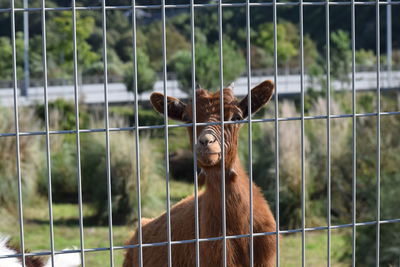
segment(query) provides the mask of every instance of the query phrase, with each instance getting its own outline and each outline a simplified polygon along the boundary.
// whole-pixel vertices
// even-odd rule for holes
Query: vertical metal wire
[[[135,100],[135,141],[136,163],[136,184],[137,204],[137,208],[138,224],[137,228],[138,246],[138,266],[143,267],[143,260],[142,237],[142,230],[141,217],[142,219],[141,210],[141,202],[140,179],[140,158],[139,125],[139,112],[137,78],[137,43],[136,36],[137,38],[136,17],[136,1],[132,0],[131,4],[132,6],[132,24],[133,32],[132,36],[133,54],[133,85]]]
[[[196,239],[195,248],[196,257],[195,261],[196,267],[200,267],[200,248],[199,237],[200,239],[199,232],[199,217],[198,194],[198,186],[197,163],[197,155],[196,151],[197,139],[196,113],[196,77],[195,72],[196,74],[195,47],[195,28],[194,19],[195,13],[194,4],[194,0],[190,0],[190,8],[191,30],[191,45],[192,63],[191,67],[192,77],[192,108],[193,138],[192,136],[193,142],[192,141],[193,149],[192,147],[193,153],[194,187],[195,203],[195,241]]]
[[[105,127],[106,143],[106,162],[107,184],[108,212],[108,226],[110,253],[110,267],[114,266],[113,236],[112,207],[111,175],[110,158],[110,147],[109,124],[109,114],[108,91],[108,77],[107,44],[107,33],[106,10],[106,5],[105,0],[102,0],[102,23],[103,45],[103,57],[104,79],[104,101],[105,99],[104,108]]]
[[[327,174],[327,227],[328,225],[327,234],[327,266],[330,267],[331,265],[331,128],[330,107],[331,103],[330,94],[330,24],[330,17],[329,0],[326,0],[326,7],[325,5],[326,16],[326,69],[327,88],[326,95],[326,111],[327,115],[326,128],[327,133],[326,140],[327,158],[326,162]]]
[[[275,166],[276,186],[275,190],[276,196],[276,252],[277,250],[276,257],[276,266],[279,267],[280,265],[280,238],[279,234],[280,224],[280,210],[279,212],[280,206],[279,204],[280,200],[280,195],[279,188],[280,184],[279,165],[279,120],[278,122],[279,114],[279,108],[278,103],[279,105],[278,76],[278,60],[277,51],[278,47],[277,38],[277,0],[273,0],[273,26],[274,60],[274,73],[275,95],[275,116],[274,120],[275,128]]]
[[[15,128],[16,150],[16,162],[18,185],[18,207],[20,230],[20,246],[22,257],[22,266],[25,267],[25,257],[24,234],[23,212],[22,193],[22,183],[20,161],[21,158],[20,153],[20,138],[19,123],[18,100],[18,96],[17,73],[16,48],[15,23],[15,1],[11,0],[10,7],[11,5],[11,32],[12,54],[13,82],[14,102],[14,116]]]
[[[352,266],[355,267],[356,263],[356,195],[357,173],[357,165],[356,158],[357,160],[356,147],[356,101],[355,78],[355,69],[356,65],[355,60],[355,41],[356,37],[355,32],[355,0],[351,0],[351,36],[352,58],[352,179],[352,239]]]
[[[77,40],[76,31],[77,33],[76,24],[76,0],[72,0],[72,16],[73,38],[73,61],[74,83],[74,92],[75,116],[76,138],[77,171],[78,193],[79,217],[80,239],[81,261],[82,267],[86,266],[85,265],[84,242],[83,220],[82,193],[81,165],[80,144],[79,107],[78,69],[77,46]]]
[[[21,89],[21,96],[28,96],[28,92],[30,84],[29,60],[29,11],[25,11],[23,14],[23,22],[24,42],[24,83]],[[28,8],[28,0],[24,0],[23,2],[23,6],[24,8]]]
[[[170,172],[169,167],[169,152],[168,129],[168,113],[167,90],[167,63],[166,52],[167,54],[166,47],[166,23],[165,4],[165,0],[162,0],[162,43],[163,65],[163,78],[164,100],[164,110],[165,134],[164,138],[165,142],[165,162],[166,184],[166,191],[167,225],[167,238],[168,246],[167,244],[168,250],[168,267],[172,267],[172,257],[171,236],[171,229],[170,206],[170,199],[169,176]]]
[[[41,10],[42,20],[42,54],[43,76],[44,96],[45,118],[46,144],[46,156],[47,164],[48,186],[48,198],[49,220],[50,245],[51,253],[51,266],[55,266],[54,257],[55,257],[54,250],[54,238],[53,219],[52,196],[52,186],[51,163],[50,136],[49,131],[49,122],[48,99],[48,83],[47,78],[48,74],[47,69],[47,49],[46,26],[45,0],[42,0],[42,6]]]
[[[376,143],[377,141],[376,147],[377,151],[376,152],[376,177],[377,175],[376,182],[376,192],[377,196],[376,207],[376,266],[379,267],[380,255],[380,169],[381,155],[380,151],[381,145],[381,117],[380,110],[381,112],[380,97],[380,90],[381,92],[380,83],[380,11],[379,0],[376,0],[376,50],[377,86],[377,98],[376,102],[377,108],[377,117],[376,132],[377,138]]]
[[[301,199],[301,207],[302,227],[301,225],[302,233],[302,266],[305,267],[305,188],[305,162],[304,131],[304,42],[303,7],[303,0],[300,0],[299,12],[300,26],[300,61],[301,77],[300,75],[301,81]]]
[[[219,0],[218,5],[218,13],[219,35],[219,57],[220,91],[220,109],[221,131],[221,194],[222,222],[223,246],[223,267],[227,267],[227,251],[226,228],[226,210],[225,173],[225,150],[224,143],[225,145],[224,134],[224,107],[223,88],[224,90],[223,81],[223,51],[222,18],[222,0]]]
[[[392,7],[391,0],[388,0],[388,3],[386,7],[386,19],[387,23],[386,28],[387,56],[387,88],[391,88],[392,86]]]
[[[252,153],[252,122],[251,99],[252,101],[251,92],[251,52],[250,54],[251,46],[250,37],[251,33],[250,22],[250,1],[246,0],[246,40],[247,74],[248,108],[248,161],[249,183],[250,205],[250,210],[249,217],[250,225],[249,229],[250,233],[250,267],[254,267],[254,240],[253,231],[254,233],[253,224],[253,185],[252,187],[253,182]]]

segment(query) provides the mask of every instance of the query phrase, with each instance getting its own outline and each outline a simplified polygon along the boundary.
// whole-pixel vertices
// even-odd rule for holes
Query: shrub
[[[49,118],[50,128],[54,128],[58,130],[70,130],[76,128],[75,107],[73,102],[62,99],[57,99],[57,100],[50,102],[48,107],[49,109]],[[79,111],[79,116],[80,128],[87,128],[89,124],[89,115],[86,110],[86,109],[81,107]],[[45,106],[42,104],[36,106],[36,114],[44,123],[45,119]]]
[[[136,193],[136,173],[134,135],[122,132],[110,134],[110,144],[111,156],[110,160],[113,220],[117,224],[123,223],[136,219],[137,202]],[[81,134],[81,172],[83,200],[94,206],[96,211],[96,223],[106,223],[108,216],[108,206],[105,138],[104,134]],[[53,201],[58,202],[76,202],[78,191],[76,172],[76,148],[75,139],[68,136],[62,136],[56,142],[52,143],[52,173]],[[141,183],[142,205],[154,208],[159,200],[156,193],[161,180],[159,174],[159,156],[147,137],[141,137]],[[39,191],[43,196],[47,196],[47,175],[43,175],[47,169],[43,169],[39,185]],[[144,211],[151,215],[155,214],[148,209]]]
[[[111,152],[110,156],[111,186],[113,218],[113,222],[117,224],[124,223],[135,220],[137,215],[136,176],[136,164],[134,135],[126,133],[119,133],[114,138],[111,134],[110,143],[110,148]],[[101,139],[105,136],[97,136],[94,140],[87,142],[84,146],[85,151],[82,157],[83,163],[82,167],[84,180],[83,187],[85,194],[91,196],[89,200],[95,207],[97,212],[96,216],[99,223],[106,223],[108,216],[107,182],[106,171],[105,145]],[[149,138],[142,137],[140,144],[140,161],[141,201],[142,207],[148,207],[143,212],[144,215],[148,214],[154,216],[154,211],[159,210],[160,205],[159,192],[161,183],[160,172],[162,165],[160,159],[160,155],[156,152]],[[152,208],[153,212],[149,212]]]
[[[66,203],[75,202],[77,198],[76,153],[75,136],[69,135],[67,136],[61,136],[51,137],[51,170],[52,192],[52,198],[54,202],[59,203],[68,202]],[[44,197],[48,197],[48,170],[46,165],[43,165],[39,172],[38,187],[38,192]]]
[[[379,266],[398,266],[399,262],[400,248],[400,223],[394,223],[392,224],[382,224],[380,228],[380,255]],[[375,252],[376,246],[376,225],[366,227],[358,227],[356,239],[356,245],[357,265],[362,266],[373,266],[376,262]],[[381,219],[394,219],[393,211],[398,205],[398,196],[400,191],[398,188],[400,181],[400,175],[399,174],[389,177],[382,177],[382,179],[390,179],[390,182],[386,183],[382,183],[381,190],[381,202],[382,200],[381,209]],[[376,209],[370,209],[369,212],[374,213]],[[393,216],[388,216],[391,212]]]
[[[139,108],[139,125],[144,126],[156,125],[160,125],[164,124],[164,118],[155,112],[155,111],[147,109]],[[118,117],[122,118],[122,120],[126,121],[132,127],[135,123],[135,114],[134,109],[135,108],[126,106],[124,107],[110,107],[110,116]]]

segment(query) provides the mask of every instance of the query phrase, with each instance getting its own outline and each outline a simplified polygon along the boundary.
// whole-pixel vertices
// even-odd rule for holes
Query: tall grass
[[[17,214],[18,196],[17,158],[16,155],[16,137],[14,136],[0,138],[0,146],[1,150],[0,157],[0,207],[15,215]],[[24,200],[29,202],[35,198],[38,175],[37,171],[42,162],[41,156],[36,153],[40,145],[39,139],[37,138],[20,137],[19,141],[21,176],[21,187]],[[15,126],[12,112],[4,108],[0,108],[0,133],[15,133]],[[35,127],[39,122],[35,119],[33,114],[27,110],[20,109],[19,124],[21,129],[28,125]]]
[[[279,153],[280,203],[281,225],[285,227],[299,227],[301,223],[301,154],[300,121],[287,121],[279,124]],[[256,146],[262,150],[257,152],[256,164],[263,166],[260,170],[261,172],[257,177],[256,181],[264,180],[269,182],[262,183],[265,191],[268,195],[272,206],[275,206],[275,200],[270,197],[275,195],[275,162],[274,158],[265,158],[266,153],[274,155],[275,147],[275,127],[273,123],[264,123],[261,127],[262,137],[259,141],[262,145]],[[292,117],[296,116],[296,108],[293,102],[284,101],[280,106],[280,116],[285,117]],[[306,153],[309,151],[309,142],[306,135],[304,141],[304,146]],[[306,174],[309,170],[309,160],[305,157],[304,165]],[[306,193],[306,204],[308,204],[307,197]]]

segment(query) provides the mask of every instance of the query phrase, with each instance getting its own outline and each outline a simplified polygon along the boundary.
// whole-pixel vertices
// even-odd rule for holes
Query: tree
[[[335,31],[337,32],[332,32],[330,36],[331,38],[331,50],[330,48],[331,56],[330,54],[331,62],[331,74],[333,78],[339,80],[342,84],[342,86],[350,81],[349,74],[351,71],[351,60],[352,54],[350,46],[350,39],[348,33],[342,30]]]
[[[139,94],[153,89],[154,84],[156,80],[156,75],[155,71],[151,68],[149,58],[146,53],[144,53],[141,49],[137,49],[137,89]],[[129,63],[124,75],[124,82],[127,87],[128,91],[133,91],[133,69]]]
[[[158,71],[162,71],[163,54],[162,33],[162,26],[160,22],[155,22],[146,27],[143,31],[146,33],[146,43],[144,48],[143,46],[143,52],[146,52],[149,56],[150,64],[154,70]],[[165,30],[166,38],[167,62],[174,56],[176,52],[183,50],[188,50],[190,47],[190,45],[186,38],[171,24],[167,24]]]
[[[204,42],[196,45],[195,57],[196,71],[196,83],[204,88],[214,90],[220,87],[219,53],[219,44],[209,45]],[[228,39],[223,39],[223,74],[225,83],[229,83],[233,81],[245,71],[245,59],[239,50],[237,50],[233,42]],[[192,57],[189,51],[184,50],[178,52],[172,59],[170,65],[172,70],[176,73],[181,89],[182,90],[188,93],[192,90],[192,75],[191,71]]]
[[[12,56],[12,49],[11,42],[10,38],[6,37],[0,37],[0,79],[12,81],[13,77]],[[41,40],[39,36],[32,36],[30,42],[29,56],[30,64],[30,74],[32,78],[42,78],[42,58],[40,53],[41,51]],[[22,79],[23,75],[24,57],[24,41],[22,32],[17,32],[16,35],[15,45],[16,47],[17,79]]]
[[[73,31],[71,13],[67,11],[63,11],[53,18],[51,22],[48,23],[49,30],[48,41],[48,45],[49,63],[49,67],[54,66],[58,72],[54,73],[52,68],[49,68],[49,75],[57,77],[70,78],[73,72]],[[82,16],[81,13],[77,13],[76,28],[77,53],[78,69],[79,73],[83,73],[92,66],[91,65],[100,59],[100,55],[92,50],[92,46],[88,43],[88,39],[95,26],[95,21],[93,17],[87,16]]]
[[[245,9],[239,9],[233,10],[231,9],[226,9],[222,14],[223,26],[223,30],[224,35],[228,36],[232,41],[238,45],[245,44],[246,42],[246,32],[245,28],[246,20]],[[218,43],[219,37],[219,19],[217,10],[202,9],[196,10],[195,19],[196,26],[211,44]],[[170,23],[183,34],[186,39],[189,40],[191,35],[190,18],[190,13],[185,12],[171,18]]]
[[[285,22],[277,25],[277,49],[278,63],[282,65],[287,65],[289,61],[298,55],[298,43],[296,39],[296,35],[298,35],[298,31],[293,24]],[[264,23],[259,26],[255,42],[258,46],[262,47],[271,58],[274,54],[274,31],[272,23]]]
[[[293,68],[298,67],[299,63],[299,53],[300,40],[299,29],[295,24],[288,22],[283,22],[277,25],[277,53],[278,65],[285,68],[287,74],[290,67]],[[258,28],[257,34],[254,39],[254,43],[264,50],[268,58],[273,59],[268,61],[271,68],[274,55],[274,29],[272,23],[263,23]],[[313,67],[318,64],[317,60],[319,55],[315,44],[311,38],[307,35],[303,38],[304,52],[304,58],[306,69]]]
[[[12,49],[10,39],[7,37],[1,37],[0,40],[0,46],[1,50],[0,57],[0,76],[2,80],[11,80],[12,78]]]

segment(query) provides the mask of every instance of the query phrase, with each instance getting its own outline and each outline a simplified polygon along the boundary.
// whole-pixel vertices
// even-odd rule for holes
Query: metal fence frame
[[[168,5],[162,0],[161,5],[136,5],[135,0],[128,6],[107,6],[104,0],[100,6],[77,7],[75,0],[71,0],[71,7],[46,8],[44,0],[41,8],[15,8],[15,0],[10,0],[10,8],[0,9],[0,13],[9,13],[11,17],[11,27],[15,133],[0,133],[0,137],[13,136],[16,140],[16,156],[18,187],[18,204],[21,254],[13,255],[0,255],[0,259],[14,257],[22,257],[22,263],[25,267],[25,256],[50,255],[53,267],[55,254],[80,253],[83,267],[85,264],[85,252],[110,251],[110,266],[114,266],[114,250],[139,248],[139,266],[143,266],[142,247],[161,246],[168,246],[168,266],[172,266],[171,246],[175,244],[195,243],[196,257],[196,266],[200,266],[199,249],[200,243],[215,240],[223,240],[223,265],[227,267],[226,256],[226,243],[228,239],[250,237],[250,262],[253,267],[253,238],[257,236],[276,235],[276,265],[280,266],[279,234],[302,233],[302,266],[306,265],[305,244],[305,232],[327,230],[327,265],[331,266],[331,229],[352,228],[352,266],[356,265],[356,226],[376,225],[376,266],[379,266],[380,244],[380,225],[390,223],[400,223],[400,219],[380,220],[380,168],[381,116],[400,115],[400,111],[392,112],[381,112],[380,99],[380,6],[400,5],[400,1],[349,1],[339,2],[329,1],[305,2],[301,0],[294,2],[279,2],[275,0],[269,2],[253,3],[248,0],[242,3],[224,3],[220,0],[216,3],[196,4],[194,0],[190,0],[190,4]],[[164,125],[138,126],[138,99],[135,97],[135,125],[131,127],[110,128],[109,124],[108,99],[107,46],[106,32],[107,32],[106,10],[131,10],[132,14],[134,85],[134,93],[138,94],[137,82],[136,11],[140,9],[160,9],[162,16],[162,43],[163,65],[164,104],[167,100],[166,17],[166,9],[177,8],[185,8],[190,10],[192,69],[192,98],[196,99],[195,88],[195,41],[194,18],[195,8],[210,7],[218,8],[220,89],[224,87],[223,71],[222,32],[222,15],[224,7],[246,7],[246,46],[248,94],[251,88],[250,23],[250,7],[268,6],[273,8],[274,50],[274,80],[276,88],[274,109],[276,113],[272,119],[252,119],[250,114],[248,119],[234,122],[228,121],[213,123],[196,123],[196,105],[193,105],[194,123],[176,124],[168,124],[167,105],[164,105]],[[277,228],[275,232],[253,233],[253,216],[252,187],[250,181],[250,225],[249,234],[230,236],[226,234],[224,163],[221,167],[222,177],[221,181],[222,195],[222,237],[199,238],[199,222],[197,168],[196,153],[193,162],[194,170],[195,218],[195,239],[172,241],[171,234],[168,148],[169,150],[168,133],[170,128],[193,126],[193,149],[196,144],[196,126],[217,124],[222,125],[236,123],[248,124],[249,178],[252,182],[252,123],[275,122],[275,149],[276,205],[275,209]],[[113,246],[113,230],[111,196],[110,147],[109,134],[114,131],[130,131],[135,133],[136,154],[137,212],[140,223],[141,217],[139,131],[147,129],[165,129],[165,157],[167,229],[168,237],[166,242],[144,244],[142,240],[142,225],[138,224],[138,245]],[[49,126],[46,39],[46,12],[72,10],[74,83],[76,130],[50,131]],[[42,19],[43,79],[45,114],[45,131],[29,132],[21,132],[19,128],[17,70],[16,56],[15,17],[16,12],[41,12]],[[76,12],[83,10],[102,10],[104,84],[104,128],[96,129],[79,129],[79,99],[76,24]],[[48,201],[50,232],[50,251],[25,253],[23,213],[19,141],[21,136],[32,136],[38,135],[46,137],[46,149],[48,184]],[[76,134],[77,170],[80,242],[80,248],[60,251],[56,251],[54,247],[53,213],[52,209],[51,164],[50,137],[54,134]],[[106,164],[107,178],[109,246],[101,248],[85,248],[84,241],[80,158],[80,133],[105,132],[106,140]],[[299,6],[301,91],[301,116],[279,118],[279,97],[277,45],[277,9],[281,6]],[[304,41],[303,22],[304,6],[325,6],[326,51],[327,115],[304,116]],[[279,225],[279,121],[301,121],[301,209],[302,221],[300,229],[280,230]],[[318,227],[305,227],[305,169],[304,126],[305,120],[326,120],[327,162],[327,225]],[[330,6],[351,6],[352,88],[352,114],[330,115]],[[355,68],[355,6],[376,6],[376,41],[377,113],[356,113]],[[352,118],[352,207],[352,223],[337,225],[331,224],[331,129],[331,119]],[[377,118],[376,129],[377,141],[376,165],[377,204],[375,221],[356,222],[356,118],[373,116]],[[221,116],[223,119],[223,99],[221,90]],[[251,97],[248,97],[248,106],[251,107]],[[222,163],[224,155],[224,146],[222,146]],[[224,137],[222,126],[222,143]]]

